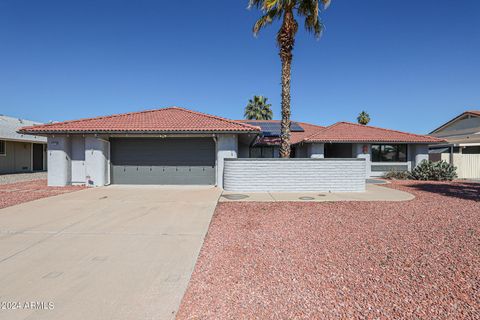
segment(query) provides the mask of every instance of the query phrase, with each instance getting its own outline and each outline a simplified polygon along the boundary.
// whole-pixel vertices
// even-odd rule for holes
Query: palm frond
[[[251,8],[255,8],[262,9],[264,0],[249,0],[248,8],[251,9]]]
[[[326,9],[330,6],[331,2],[331,0],[321,0],[323,4],[324,9]]]
[[[282,5],[282,1],[278,0],[264,0],[264,4],[263,9],[267,11],[272,9],[276,7],[276,6],[280,6]]]
[[[258,35],[259,31],[262,29],[266,26],[270,24],[275,20],[280,18],[281,16],[281,12],[277,8],[273,8],[267,12],[261,17],[257,20],[253,28],[253,32],[255,36]]]
[[[307,31],[313,33],[318,39],[324,30],[324,26],[319,17],[322,10],[327,9],[331,3],[331,0],[249,0],[249,8],[255,7],[263,11],[264,15],[257,20],[253,28],[253,32],[255,36],[258,35],[259,31],[277,19],[281,18],[285,11],[295,9],[299,17],[300,16],[305,17],[305,27]]]
[[[312,33],[318,38],[320,37],[324,29],[324,24],[319,20],[320,10],[320,2],[322,3],[324,8],[328,7],[330,0],[302,0],[299,5],[297,11],[300,16],[305,16],[305,27],[307,31]]]
[[[312,32],[316,38],[320,38],[324,29],[324,24],[318,19],[319,18],[315,19],[311,16],[307,16],[305,20],[305,27],[308,32]]]
[[[249,3],[248,8],[257,8],[262,10],[262,11],[266,12],[274,8],[275,7],[280,5],[281,6],[283,1],[281,0],[249,0]]]
[[[245,119],[252,120],[271,120],[273,116],[273,113],[271,109],[271,104],[267,103],[268,98],[261,96],[254,96],[253,99],[250,99],[245,109],[244,115]]]

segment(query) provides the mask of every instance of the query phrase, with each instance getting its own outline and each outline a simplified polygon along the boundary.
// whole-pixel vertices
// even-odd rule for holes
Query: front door
[[[33,171],[42,171],[43,169],[43,165],[44,161],[43,156],[44,158],[44,148],[43,144],[33,144]]]

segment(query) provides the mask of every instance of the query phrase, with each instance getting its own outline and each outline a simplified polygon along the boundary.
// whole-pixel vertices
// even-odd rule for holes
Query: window
[[[0,156],[5,156],[6,154],[6,142],[4,140],[0,140]]]
[[[407,162],[407,145],[401,144],[385,144],[381,145],[372,145],[372,162]]]
[[[250,158],[274,158],[274,147],[260,146],[262,147],[254,147],[250,148]]]

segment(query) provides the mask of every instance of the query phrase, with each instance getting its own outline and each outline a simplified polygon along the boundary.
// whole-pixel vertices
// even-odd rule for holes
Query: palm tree
[[[357,118],[358,123],[363,125],[367,125],[370,121],[371,120],[369,114],[367,112],[363,111],[362,111]]]
[[[245,107],[245,111],[244,115],[245,119],[250,120],[271,120],[273,116],[273,113],[271,109],[271,104],[267,103],[268,98],[261,96],[254,96],[253,99],[250,99],[247,106]]]
[[[318,39],[323,31],[323,25],[319,18],[320,10],[327,8],[331,0],[249,0],[249,8],[254,7],[258,8],[263,12],[263,16],[258,19],[253,28],[254,35],[257,35],[259,31],[276,20],[283,19],[281,27],[277,34],[277,43],[280,49],[279,53],[282,65],[282,94],[281,111],[282,115],[281,128],[281,137],[280,156],[287,159],[290,155],[290,89],[292,53],[295,41],[295,36],[298,30],[298,25],[295,15],[305,18],[305,27],[307,31],[313,33]]]

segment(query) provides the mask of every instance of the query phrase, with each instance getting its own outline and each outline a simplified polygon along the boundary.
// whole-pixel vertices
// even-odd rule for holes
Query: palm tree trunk
[[[290,117],[291,113],[290,108],[290,99],[291,64],[293,56],[292,51],[294,46],[295,36],[298,29],[298,25],[294,18],[292,9],[285,11],[282,26],[277,36],[277,41],[280,48],[279,54],[282,62],[282,90],[281,113],[282,117],[281,126],[281,136],[280,157],[285,158],[289,158],[291,149],[290,144],[290,130],[291,124]]]
[[[291,114],[290,105],[291,97],[290,93],[291,65],[291,58],[289,59],[282,59],[282,87],[281,114],[282,118],[281,123],[281,136],[280,157],[285,158],[289,158],[291,149],[290,142],[291,131],[290,130],[291,126],[291,122],[290,118]]]

